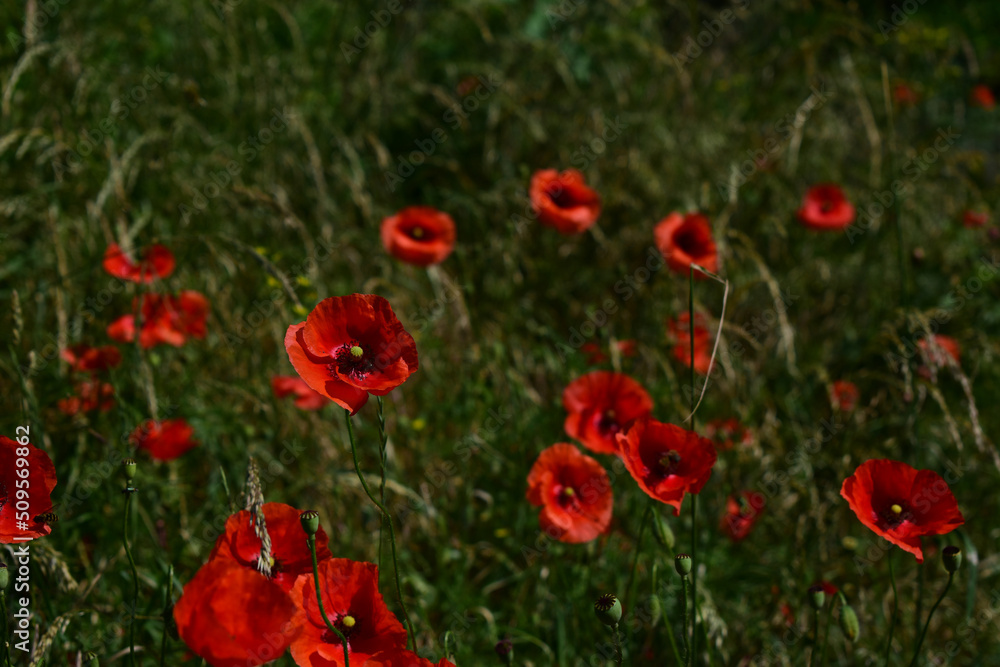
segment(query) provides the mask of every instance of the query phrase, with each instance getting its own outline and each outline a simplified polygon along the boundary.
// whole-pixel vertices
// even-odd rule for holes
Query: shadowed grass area
[[[325,297],[361,292],[384,295],[417,343],[421,369],[386,399],[389,432],[387,502],[397,520],[403,587],[422,655],[444,656],[446,632],[457,665],[492,665],[495,641],[511,634],[517,665],[607,665],[611,638],[590,609],[603,592],[622,597],[625,664],[672,664],[664,617],[680,631],[679,577],[647,529],[630,600],[626,590],[647,499],[614,456],[599,457],[612,475],[615,505],[610,534],[586,545],[563,544],[546,538],[525,495],[527,473],[541,449],[566,440],[561,391],[589,367],[583,344],[635,339],[638,353],[601,364],[628,373],[651,392],[656,419],[680,424],[689,411],[688,369],[673,358],[665,321],[688,311],[688,279],[662,266],[651,230],[672,211],[701,210],[711,220],[729,296],[718,357],[697,422],[734,417],[753,432],[753,443],[724,452],[701,496],[698,593],[712,664],[805,664],[810,653],[808,586],[822,578],[844,591],[860,618],[861,636],[851,647],[831,625],[827,664],[879,664],[892,603],[884,544],[858,522],[839,493],[842,480],[868,458],[892,458],[945,474],[966,519],[965,527],[924,547],[962,544],[967,560],[931,625],[923,649],[933,655],[956,647],[948,665],[990,665],[1000,660],[995,620],[1000,598],[996,485],[998,274],[998,113],[969,104],[972,86],[1000,82],[999,6],[990,2],[920,4],[813,2],[375,2],[27,2],[0,5],[5,42],[0,53],[0,328],[4,333],[1,434],[30,423],[33,443],[51,454],[59,476],[53,534],[32,544],[32,607],[40,636],[66,613],[70,622],[49,648],[49,665],[88,649],[107,659],[127,647],[126,606],[132,583],[119,531],[124,506],[119,461],[132,452],[127,436],[143,419],[184,417],[202,445],[174,462],[160,464],[139,453],[131,540],[140,586],[136,642],[147,665],[158,655],[168,566],[173,566],[175,599],[206,558],[243,489],[249,455],[259,461],[265,499],[319,510],[334,556],[377,561],[379,517],[356,478],[339,408],[309,414],[273,397],[270,377],[293,372],[282,344],[285,330]],[[110,372],[114,409],[68,418],[56,408],[75,385],[57,351],[73,343],[109,344],[105,328],[149,288],[115,280],[100,265],[111,241],[132,249],[162,242],[176,253],[178,270],[154,291],[199,290],[211,300],[207,337],[179,348],[122,346],[123,364]],[[603,199],[600,220],[588,233],[566,238],[535,221],[526,190],[534,170],[579,168]],[[404,207],[420,204],[446,210],[457,222],[457,249],[431,270],[404,265],[383,252],[379,221]],[[893,556],[900,603],[894,664],[905,664],[946,576],[936,553],[924,563],[922,616],[917,613],[918,568],[909,555]],[[808,186],[838,182],[858,209],[858,222],[844,233],[813,233],[794,220]],[[716,528],[728,497],[747,489],[765,496],[764,515],[746,540],[733,544]],[[944,369],[925,379],[917,343],[927,329],[949,335],[961,344],[960,374]],[[378,436],[374,400],[354,418],[364,469],[377,478]],[[695,285],[695,307],[714,332],[720,325],[723,286],[706,280]],[[833,409],[830,384],[843,378],[859,386],[860,405],[848,415]],[[690,551],[690,512],[667,518],[681,551]],[[991,212],[987,228],[967,229],[960,222],[965,209]],[[166,662],[183,661],[184,643],[170,639]],[[917,94],[912,105],[893,97],[900,82]],[[13,290],[24,317],[14,340]],[[382,576],[382,592],[395,613],[391,579]]]

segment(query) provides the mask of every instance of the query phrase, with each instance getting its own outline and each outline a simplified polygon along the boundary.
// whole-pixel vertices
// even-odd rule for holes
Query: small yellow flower
[[[417,418],[412,421],[411,425],[414,430],[418,432],[422,430],[426,427],[426,420],[422,418]]]

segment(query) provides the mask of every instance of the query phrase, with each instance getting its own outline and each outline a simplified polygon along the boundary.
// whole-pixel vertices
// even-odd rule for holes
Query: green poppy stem
[[[307,540],[311,555],[317,601],[320,613],[328,629],[338,636],[342,643],[345,667],[350,667],[349,662],[349,649],[347,640],[344,634],[331,623],[325,611],[322,599],[321,593],[315,535],[308,535]]]
[[[0,639],[0,643],[3,647],[4,667],[11,667],[10,655],[8,641],[9,631],[7,623],[8,614],[7,616],[6,592],[0,589],[0,614],[3,620],[2,625],[3,631],[3,635]]]
[[[161,640],[160,655],[160,667],[165,667],[165,656],[167,644],[168,631],[168,627],[171,620],[170,616],[173,608],[172,600],[173,590],[173,565],[168,565],[168,577],[165,602],[162,618],[164,626]]]
[[[379,492],[380,501],[383,506],[385,505],[386,471],[387,469],[387,435],[385,427],[384,404],[382,396],[377,396],[377,417],[380,440],[380,470],[381,474]],[[385,523],[385,515],[383,515],[379,527],[379,537],[378,564],[380,571],[382,567],[383,541],[383,531]]]
[[[891,547],[887,555],[890,577],[893,593],[893,608],[891,617],[887,642],[885,652],[885,663],[886,667],[890,664],[890,658],[891,648],[898,607],[898,597],[892,561],[892,549]]]
[[[613,642],[614,644],[616,660],[616,664],[618,667],[622,667],[623,659],[618,627],[618,623],[615,623],[612,627]]]
[[[652,510],[652,499],[648,505],[642,516],[640,527],[634,554],[627,585],[625,589],[626,593],[626,600],[632,600],[633,586],[639,558],[642,548],[643,540],[647,522]]]
[[[688,604],[690,581],[688,576],[682,576],[682,588],[681,599],[683,611],[683,633],[682,633],[685,652],[684,665],[691,665],[692,657],[690,638],[688,632],[688,627],[691,623],[690,607]]]
[[[939,597],[931,609],[915,650],[913,657],[910,663],[910,667],[915,667],[918,663],[920,655],[920,650],[926,635],[932,618],[937,608],[949,590],[953,580],[954,572],[949,572],[947,583]]]
[[[122,536],[124,548],[130,567],[133,587],[131,604],[129,610],[129,664],[135,667],[137,663],[135,657],[135,626],[138,595],[138,577],[137,570],[129,542],[130,513],[132,497],[135,491],[129,483],[125,490],[125,507]]]
[[[412,642],[415,647],[413,626],[406,606],[402,594],[393,523],[389,514],[384,505],[377,500],[372,493],[361,471],[354,434],[350,411],[345,409],[345,416],[355,470],[365,492],[373,504],[380,510],[389,529],[391,554],[394,572],[396,599],[403,612],[405,622],[408,632],[407,645],[408,649]]]
[[[692,542],[691,551],[692,565],[691,576],[692,602],[693,612],[689,658],[689,664],[693,666],[697,645],[698,602],[697,597],[697,571],[698,567],[697,548],[697,494],[692,494],[691,511],[692,530],[691,537]],[[689,267],[689,315],[690,363],[689,374],[691,394],[690,398],[691,414],[691,424],[690,429],[693,433],[695,427],[695,411],[696,407],[695,396],[695,319],[693,294],[694,290],[694,266],[692,263]]]
[[[819,663],[818,663],[817,667],[823,667],[825,662],[827,647],[829,641],[830,623],[832,616],[833,608],[835,604],[835,599],[831,600],[828,606],[824,626],[823,641],[821,646]]]

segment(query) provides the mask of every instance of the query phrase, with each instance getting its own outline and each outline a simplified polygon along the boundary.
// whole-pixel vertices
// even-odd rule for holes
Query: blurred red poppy
[[[924,356],[935,370],[948,365],[952,360],[956,364],[960,364],[960,345],[954,338],[943,335],[932,335],[933,342],[927,337],[920,339],[917,344]],[[928,367],[922,365],[917,369],[921,377],[930,378],[932,373]]]
[[[253,667],[273,661],[284,653],[299,629],[290,622],[295,612],[294,602],[281,587],[252,568],[245,567],[232,560],[217,559],[207,562],[186,586],[174,609],[174,617],[179,635],[191,650],[214,667]]]
[[[841,188],[834,184],[820,184],[812,187],[808,190],[803,203],[797,214],[799,221],[808,228],[820,231],[834,231],[841,230],[849,226],[854,222],[856,214],[855,207],[846,198]]]
[[[628,470],[639,486],[647,495],[674,508],[674,515],[678,517],[684,496],[689,493],[698,494],[710,477],[717,455],[711,441],[681,427],[651,419],[637,420],[626,432],[617,436],[622,458]]]
[[[563,405],[568,413],[564,426],[568,435],[578,440],[590,450],[600,453],[618,453],[616,436],[636,419],[648,416],[653,408],[653,402],[641,385],[629,376],[608,371],[593,371],[571,382],[563,392]]]
[[[83,412],[90,412],[96,410],[107,413],[115,404],[115,393],[114,388],[111,384],[94,380],[87,380],[75,385],[75,395],[58,401],[57,406],[60,411],[70,416]]]
[[[151,420],[145,421],[132,432],[129,437],[130,443],[139,448],[147,450],[155,461],[172,461],[201,443],[192,438],[193,428],[182,419],[157,421]]]
[[[736,442],[746,446],[753,442],[753,434],[735,418],[728,419],[717,419],[710,421],[705,425],[704,432],[706,437],[713,441],[717,449],[731,450]]]
[[[541,507],[539,519],[542,530],[551,537],[567,543],[579,543],[591,541],[608,530],[613,510],[613,496],[608,474],[598,461],[580,452],[574,445],[559,442],[542,451],[529,473],[527,498],[532,505]]]
[[[672,350],[672,356],[678,361],[690,367],[691,363],[691,352],[690,319],[688,313],[683,313],[679,318],[667,320],[667,328],[676,343]],[[696,314],[694,332],[694,365],[695,371],[703,375],[707,374],[710,369],[712,353],[710,335],[707,329],[703,324],[703,319],[700,314]]]
[[[419,266],[427,266],[440,263],[450,255],[454,248],[456,237],[455,223],[448,214],[430,207],[414,206],[404,209],[382,221],[381,228],[381,239],[386,251],[402,261]]]
[[[683,215],[675,211],[658,223],[654,230],[655,242],[671,270],[686,276],[690,274],[690,264],[694,263],[713,273],[718,270],[717,248],[713,238],[708,217],[696,212]],[[708,277],[703,272],[695,270],[694,275],[696,279],[704,279]]]
[[[744,491],[738,496],[728,496],[726,503],[726,510],[720,521],[720,529],[734,542],[742,541],[749,535],[757,521],[763,513],[767,501],[762,494],[750,491]]]
[[[967,210],[963,212],[963,225],[967,228],[976,228],[984,226],[989,220],[988,212]]]
[[[205,338],[208,301],[203,295],[195,291],[183,291],[177,296],[150,294],[144,295],[142,302],[142,327],[140,333],[140,345],[144,348],[150,348],[159,344],[167,344],[178,347],[183,345],[189,336],[200,339]],[[135,317],[131,315],[126,315],[111,323],[107,329],[108,336],[119,342],[133,342],[135,335]]]
[[[364,663],[364,667],[455,667],[454,664],[445,658],[436,663],[432,662],[404,649],[396,649],[389,651],[381,652],[377,654]]]
[[[307,536],[302,527],[300,517],[302,511],[285,504],[272,502],[262,505],[266,527],[272,546],[271,580],[287,592],[291,591],[297,577],[312,572],[311,554],[307,542]],[[230,560],[256,572],[261,553],[261,541],[255,532],[253,515],[248,511],[244,510],[232,515],[227,520],[224,533],[217,541],[210,555],[210,560]],[[321,527],[316,534],[317,559],[323,561],[332,558],[328,545],[328,536]]]
[[[28,443],[28,437],[21,435],[17,441],[0,435],[0,543],[8,544],[38,538],[52,533],[48,524],[49,516],[53,506],[50,496],[57,483],[56,470],[47,453]],[[25,471],[26,477],[21,476],[20,471]],[[19,464],[26,461],[27,465]]]
[[[600,198],[597,193],[586,185],[583,176],[578,170],[570,169],[559,173],[555,169],[539,170],[532,177],[529,190],[531,202],[540,222],[566,235],[582,233],[588,229],[596,222],[601,210]]]
[[[271,380],[272,390],[277,398],[283,398],[290,395],[295,395],[294,405],[299,409],[312,411],[319,410],[330,403],[330,399],[315,391],[299,377],[291,376],[274,376]]]
[[[594,365],[608,361],[609,356],[604,353],[600,344],[593,342],[589,342],[581,346],[580,350],[587,355],[587,364]],[[616,341],[613,343],[613,347],[618,350],[619,354],[624,357],[631,357],[636,355],[636,343],[633,339]]]
[[[855,384],[849,381],[839,380],[833,382],[831,388],[831,400],[834,409],[843,412],[852,412],[857,405],[860,395],[859,391]]]
[[[915,90],[904,82],[897,82],[893,89],[893,96],[895,103],[901,107],[914,105],[919,101],[919,97]]]
[[[859,466],[854,473],[843,482],[841,494],[861,522],[872,531],[906,551],[915,555],[918,562],[923,562],[921,536],[945,534],[964,524],[964,519],[949,486],[941,476],[930,470],[917,470],[904,463],[886,459],[868,460]]]
[[[386,605],[378,588],[378,568],[372,563],[356,562],[348,559],[336,558],[321,562],[318,569],[324,610],[331,623],[346,637],[352,665],[365,665],[367,660],[379,652],[405,647],[407,634],[403,626]],[[301,667],[343,667],[344,654],[340,638],[328,629],[319,611],[314,576],[310,573],[297,579],[291,593],[296,608],[292,623],[300,630],[290,647],[293,660]]]
[[[369,393],[383,396],[404,382],[418,367],[417,351],[413,339],[396,317],[386,299],[376,295],[353,294],[348,296],[328,298],[319,303],[302,323],[291,325],[286,332],[285,347],[294,368],[310,387],[354,414],[366,403]]]
[[[147,248],[142,254],[140,261],[136,263],[131,257],[116,244],[112,243],[106,250],[103,262],[104,269],[111,275],[122,279],[140,283],[150,283],[157,279],[167,278],[173,271],[175,267],[175,260],[171,251],[163,245],[156,244]]]
[[[994,109],[996,104],[994,96],[991,90],[988,86],[980,84],[975,86],[970,93],[970,100],[973,105],[982,108],[986,110],[990,110]]]
[[[826,580],[815,581],[812,587],[820,587],[824,592],[826,596],[830,597],[837,594],[839,590],[837,586]]]
[[[73,371],[80,372],[90,372],[95,373],[117,367],[121,361],[121,354],[115,346],[92,347],[86,344],[79,344],[62,350],[60,354],[61,358],[68,363]]]

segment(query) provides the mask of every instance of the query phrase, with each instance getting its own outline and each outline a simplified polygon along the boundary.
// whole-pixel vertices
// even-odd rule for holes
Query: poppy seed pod
[[[9,572],[7,567],[5,563],[0,563],[0,591],[4,591],[8,587],[10,579]]]
[[[685,577],[689,575],[692,569],[693,561],[690,555],[681,553],[675,557],[675,568],[680,576]]]
[[[954,573],[960,568],[962,561],[962,550],[956,546],[948,546],[943,549],[942,556],[945,569],[950,573]]]
[[[319,513],[313,509],[300,513],[300,519],[303,529],[310,537],[315,535],[319,529]]]
[[[617,625],[622,616],[622,607],[620,602],[616,596],[612,594],[606,594],[599,597],[595,603],[595,611],[599,620],[606,625],[611,626]]]
[[[839,622],[842,630],[845,635],[849,640],[853,641],[859,636],[859,620],[854,610],[845,602],[841,609]]]
[[[131,485],[131,484],[134,479],[137,469],[136,461],[132,458],[127,458],[122,461],[124,469],[127,483]]]
[[[672,551],[675,545],[675,536],[672,530],[667,523],[661,512],[653,511],[653,531],[656,538],[660,545],[668,551]]]
[[[816,585],[809,588],[810,600],[815,610],[821,609],[824,605],[826,596],[822,585]]]

